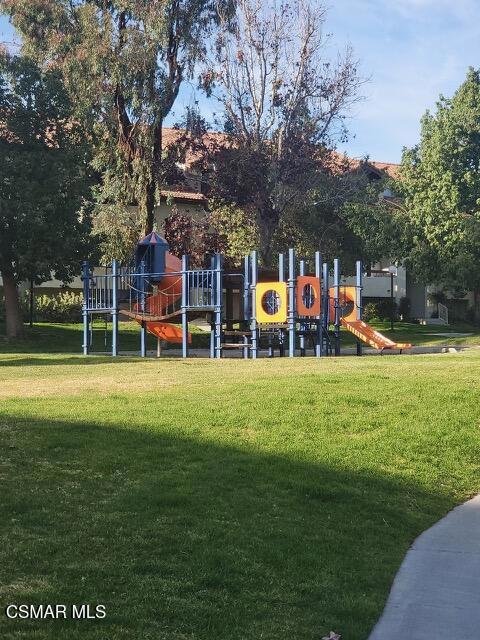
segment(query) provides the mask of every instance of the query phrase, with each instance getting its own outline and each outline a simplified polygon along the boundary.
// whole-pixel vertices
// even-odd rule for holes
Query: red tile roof
[[[374,161],[370,161],[368,163],[380,171],[385,172],[390,178],[396,179],[399,177],[401,165],[396,163],[387,163]]]
[[[162,197],[166,198],[172,198],[178,200],[185,200],[197,203],[206,203],[207,199],[205,195],[199,192],[193,192],[178,190],[172,189],[174,190],[162,190],[161,193]]]

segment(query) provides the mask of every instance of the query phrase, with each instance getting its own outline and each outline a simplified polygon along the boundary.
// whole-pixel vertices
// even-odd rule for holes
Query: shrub
[[[393,316],[396,320],[398,317],[398,309],[395,300],[392,301],[390,298],[385,298],[378,302],[378,317],[382,320],[389,320]]]
[[[378,315],[377,304],[372,302],[368,302],[363,308],[362,316],[365,322],[370,322],[373,320],[378,319]]]
[[[366,303],[363,309],[363,318],[367,323],[374,319],[379,320],[390,320],[392,312],[392,302],[390,298],[384,298],[386,299],[381,299],[375,302],[370,302]],[[393,300],[393,310],[394,318],[397,319],[398,315],[397,304]]]
[[[476,318],[475,309],[473,306],[469,306],[465,314],[465,319],[468,323],[472,324],[476,324]]]
[[[77,322],[81,321],[81,311],[83,299],[83,295],[70,291],[63,291],[58,294],[52,295],[43,294],[35,298],[35,320],[39,321],[60,322]]]

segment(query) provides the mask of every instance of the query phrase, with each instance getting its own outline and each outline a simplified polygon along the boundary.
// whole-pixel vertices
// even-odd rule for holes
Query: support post
[[[321,307],[319,316],[317,318],[317,322],[315,348],[315,354],[317,358],[323,356],[323,337],[322,314],[324,302],[323,291],[323,283],[321,282],[322,268],[322,258],[320,252],[316,250],[315,255],[315,276],[319,282],[319,289],[318,294],[320,297]]]
[[[338,258],[334,258],[334,330],[335,352],[336,356],[340,355],[340,305],[339,301],[340,287],[340,263]]]
[[[300,324],[301,333],[300,338],[300,354],[302,357],[306,355],[306,351],[305,346],[306,342],[305,337],[306,326],[306,322],[302,321]],[[300,276],[306,276],[306,264],[304,259],[300,260],[299,271]]]
[[[331,354],[330,337],[329,333],[330,325],[330,275],[328,263],[323,263],[323,268],[322,289],[323,293],[322,304],[322,326],[325,349],[325,353],[327,356]]]
[[[215,308],[214,312],[215,316],[215,358],[220,359],[222,356],[222,308],[223,286],[222,256],[218,252],[215,256]]]
[[[89,305],[89,264],[87,260],[82,263],[83,296],[82,314],[83,320],[83,355],[88,355],[90,343],[89,342],[89,311],[88,313]]]
[[[139,280],[140,282],[140,306],[142,317],[145,313],[146,306],[145,267],[145,262],[142,260],[139,266],[140,276]],[[141,346],[140,352],[141,357],[146,357],[146,335],[147,337],[146,323],[144,319],[142,319],[141,324],[140,338]]]
[[[393,333],[394,329],[394,303],[395,305],[394,298],[394,272],[390,270],[390,328]]]
[[[258,338],[257,331],[256,308],[256,289],[258,274],[258,260],[256,251],[251,251],[251,320],[250,326],[252,335],[251,338],[251,347],[252,358],[256,360],[258,353]]]
[[[182,329],[182,358],[188,358],[188,310],[189,302],[188,298],[189,294],[189,283],[188,281],[189,277],[188,268],[189,270],[188,256],[184,255],[182,257],[182,296],[181,307]]]
[[[246,332],[250,327],[250,260],[249,256],[244,256],[244,270],[243,293],[243,323],[242,327]],[[248,360],[249,354],[249,349],[248,347],[249,343],[248,336],[244,335],[243,340],[244,347],[243,352],[243,358]]]
[[[234,314],[233,310],[234,292],[232,286],[227,286],[227,283],[225,283],[225,323],[227,331],[233,331],[233,324]]]
[[[295,325],[295,250],[291,247],[289,250],[289,267],[288,290],[288,312],[287,316],[288,322],[289,344],[289,357],[295,357],[295,340],[296,336]]]
[[[363,266],[361,261],[357,261],[356,264],[356,317],[358,321],[362,320],[363,303],[362,302],[362,288],[363,290],[362,280]],[[362,355],[362,345],[361,341],[357,339],[356,350],[357,357]]]
[[[214,312],[211,312],[209,316],[210,320],[210,329],[211,327],[210,336],[210,358],[213,359],[215,358],[215,317]],[[213,293],[212,295],[213,303],[215,306],[215,280],[214,276],[215,268],[215,256],[211,256],[210,263],[210,270],[212,271],[211,284]]]
[[[32,328],[34,323],[34,313],[35,303],[34,286],[34,282],[33,278],[30,279],[29,288],[29,324],[30,328]]]
[[[278,278],[279,282],[285,282],[286,273],[285,272],[285,255],[282,253],[279,254],[278,269]],[[286,332],[282,327],[279,331],[279,353],[280,357],[285,357],[285,344]]]
[[[112,317],[112,356],[115,357],[118,355],[118,322],[119,318],[118,299],[118,262],[114,259],[112,263],[112,309],[111,313]]]

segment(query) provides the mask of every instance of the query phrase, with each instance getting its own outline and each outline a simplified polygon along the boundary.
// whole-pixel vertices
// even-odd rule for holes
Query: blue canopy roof
[[[160,236],[154,231],[147,235],[142,239],[140,240],[138,244],[143,246],[152,245],[164,245],[168,249],[169,246],[165,239]]]

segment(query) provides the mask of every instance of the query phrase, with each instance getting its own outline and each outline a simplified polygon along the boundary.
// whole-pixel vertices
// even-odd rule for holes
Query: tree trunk
[[[156,183],[152,177],[147,185],[146,190],[146,209],[144,234],[146,235],[150,234],[153,230],[154,224],[155,203],[155,199]]]
[[[23,334],[23,325],[19,300],[17,285],[16,281],[11,271],[3,269],[1,272],[3,283],[6,312],[6,331],[7,339],[18,338]]]
[[[161,163],[162,145],[162,120],[160,120],[154,128],[153,135],[153,156],[150,171],[149,181],[146,188],[146,207],[145,230],[145,235],[147,235],[153,231],[155,218],[154,219],[156,201],[155,201],[156,188],[159,183]]]
[[[279,220],[278,214],[272,209],[263,208],[258,211],[259,238],[260,244],[259,249],[260,261],[263,267],[270,267],[272,264],[272,244],[273,238],[278,226]]]

